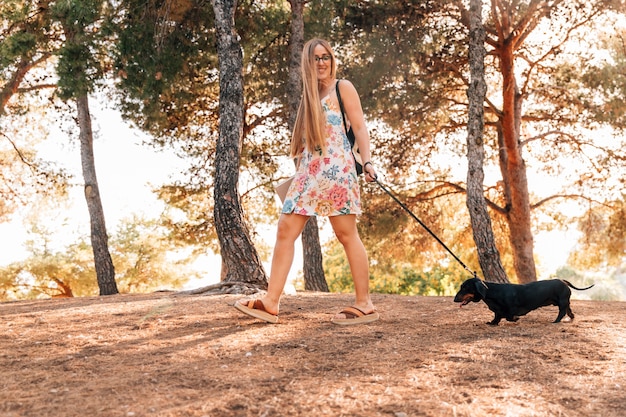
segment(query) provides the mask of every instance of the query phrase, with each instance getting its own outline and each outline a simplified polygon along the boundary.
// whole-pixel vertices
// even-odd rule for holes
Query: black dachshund
[[[569,287],[579,290],[586,290],[592,287],[578,288],[565,280],[556,279],[532,282],[524,285],[485,282],[477,278],[472,278],[464,281],[453,301],[461,303],[461,307],[471,302],[478,302],[482,300],[486,303],[489,309],[495,313],[494,319],[486,324],[497,325],[504,318],[508,321],[516,321],[522,316],[540,307],[552,305],[558,306],[559,312],[554,324],[560,321],[566,314],[573,320],[574,315],[570,307],[570,301],[571,291]]]

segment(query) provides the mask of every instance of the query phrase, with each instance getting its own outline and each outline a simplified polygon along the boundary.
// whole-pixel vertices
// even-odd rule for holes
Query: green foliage
[[[437,16],[443,6],[443,2],[430,2],[379,0],[371,2],[346,1],[342,10],[338,5],[337,11],[336,34],[331,34],[331,40],[338,45],[338,53],[341,63],[341,76],[352,80],[360,93],[363,107],[370,123],[381,120],[395,133],[390,137],[378,136],[374,130],[372,135],[377,159],[383,158],[391,176],[401,175],[410,167],[419,166],[425,171],[431,171],[431,156],[435,149],[450,144],[445,137],[437,143],[431,142],[432,134],[443,129],[458,110],[449,104],[453,101],[461,101],[465,86],[454,79],[449,69],[460,65],[455,61],[464,59],[464,48],[458,28],[450,25],[450,21],[442,18],[437,22]]]
[[[98,290],[91,246],[86,238],[81,238],[78,242],[60,250],[52,250],[51,234],[46,230],[42,230],[35,227],[32,232],[33,237],[28,246],[31,255],[25,260],[0,269],[0,300],[54,297],[85,296],[93,296],[98,294]],[[197,278],[197,273],[192,271],[191,264],[195,258],[189,251],[175,244],[156,220],[147,221],[139,218],[132,218],[121,225],[110,241],[110,249],[116,271],[116,280],[120,292],[144,293],[161,289],[174,289],[179,288],[190,279]]]
[[[286,2],[261,2],[250,0],[238,2],[238,11],[236,22],[237,30],[241,37],[241,44],[244,51],[245,81],[246,102],[268,104],[279,100],[283,107],[287,105],[287,97],[289,93],[285,91],[285,85],[288,75],[288,34],[284,29],[289,26],[290,10]]]
[[[188,186],[178,185],[162,186],[158,191],[158,195],[170,208],[170,213],[176,213],[161,218],[162,223],[169,231],[171,238],[187,245],[218,251],[217,236],[213,222],[209,220],[212,216],[214,202],[203,189],[194,189]]]
[[[118,76],[119,96],[124,116],[135,121],[140,127],[158,137],[177,136],[184,140],[188,125],[201,126],[201,122],[195,122],[194,114],[199,111],[205,118],[216,110],[218,80],[212,7],[209,2],[182,1],[176,13],[168,12],[166,3],[154,0],[148,1],[124,0],[120,6],[123,13],[119,16],[113,16],[108,29],[114,31],[118,39],[113,52],[114,65]]]
[[[420,266],[414,266],[407,262],[403,262],[393,258],[389,258],[384,262],[374,262],[370,269],[370,288],[373,293],[380,293],[410,295],[443,296],[450,296],[455,294],[463,281],[470,277],[466,271],[454,265],[450,266],[438,265],[428,270],[419,270]],[[334,241],[327,245],[324,261],[324,269],[329,287],[331,292],[353,292],[354,288],[349,266],[342,247],[338,242]]]
[[[65,41],[58,52],[57,74],[59,78],[58,85],[60,97],[64,99],[74,98],[85,95],[94,90],[97,82],[103,75],[103,70],[97,57],[101,45],[99,37],[100,25],[99,21],[102,17],[103,0],[62,0],[55,2],[52,6],[52,14],[60,21],[65,37]]]
[[[48,53],[55,47],[56,33],[51,28],[50,17],[46,5],[33,0],[5,0],[0,3],[0,25],[3,29],[0,33],[0,94],[3,100],[8,97],[4,94],[20,94],[13,82],[21,82],[24,74],[20,71],[29,70],[34,64],[41,64],[40,60],[47,57]],[[0,107],[0,115],[4,114],[4,108]],[[2,101],[1,106],[6,105]],[[33,83],[29,87],[33,87]]]
[[[93,24],[100,18],[104,1],[102,0],[56,0],[51,6],[51,11],[62,23],[65,28],[71,32],[76,31],[82,31],[89,26]]]
[[[57,72],[59,76],[58,86],[59,90],[59,96],[63,99],[75,98],[93,91],[95,83],[99,76],[99,71],[93,57],[92,51],[87,43],[71,43],[67,42],[59,51],[59,58],[57,66]]]
[[[393,294],[410,295],[439,296],[450,296],[455,294],[463,281],[470,277],[467,272],[455,266],[447,266],[438,265],[431,269],[427,270],[419,270],[414,266],[407,263],[396,262],[383,268],[378,265],[373,266],[371,272],[374,277],[371,282],[371,287],[373,292]]]
[[[215,247],[217,243],[212,217],[213,204],[212,200],[213,170],[218,128],[219,80],[213,10],[209,2],[184,2],[187,8],[175,16],[164,15],[161,2],[126,0],[121,3],[124,13],[111,20],[111,30],[115,30],[119,39],[114,51],[115,67],[118,75],[119,97],[124,116],[155,136],[154,146],[167,146],[185,157],[190,163],[184,178],[159,190],[160,197],[183,215],[168,223],[177,237],[186,241],[201,242],[206,247]],[[288,3],[245,1],[239,2],[236,23],[244,54],[245,100],[245,123],[240,162],[243,171],[240,183],[241,200],[252,227],[275,215],[272,185],[280,160],[276,157],[287,154],[289,133],[284,130],[283,106],[286,102],[287,54],[288,38],[284,29],[288,23]]]
[[[585,270],[603,269],[607,267],[619,267],[626,263],[626,195],[622,195],[621,199],[610,202],[606,205],[588,210],[579,221],[578,227],[582,234],[577,248],[570,256],[569,263],[575,267]]]
[[[330,292],[350,292],[354,291],[354,288],[350,271],[349,265],[345,257],[345,253],[342,246],[338,242],[334,241],[326,245],[323,261],[323,265],[324,271]]]
[[[595,93],[593,97],[594,101],[588,98],[588,106],[593,110],[594,119],[610,124],[621,129],[626,129],[626,105],[624,99],[626,95],[626,29],[616,31],[612,30],[604,36],[602,41],[610,55],[607,59],[602,60],[586,67],[581,80],[585,86]],[[596,96],[601,93],[604,97],[602,101],[598,101]]]
[[[17,0],[5,0],[0,5],[0,18],[3,23],[3,30],[0,34],[0,68],[4,68],[13,63],[16,58],[22,56],[25,52],[29,53],[33,51],[36,35],[30,30],[33,27],[27,23],[30,12],[30,2]]]
[[[117,79],[117,97],[122,115],[144,130],[152,134],[154,139],[149,145],[179,154],[189,162],[189,168],[182,179],[173,184],[165,184],[158,192],[160,198],[168,204],[177,215],[164,221],[174,237],[182,243],[193,244],[200,243],[208,248],[216,248],[218,242],[212,221],[213,203],[211,196],[213,180],[213,161],[217,139],[219,94],[214,16],[210,2],[194,1],[179,1],[168,10],[168,3],[155,0],[146,1],[126,0],[120,2],[119,13],[111,16],[106,29],[115,34],[118,40],[111,52]]]
[[[12,299],[23,299],[49,297],[64,297],[97,295],[98,291],[93,260],[93,256],[90,245],[83,239],[61,251],[51,250],[50,231],[34,227],[31,233],[33,237],[29,242],[27,248],[32,256],[23,261],[14,263],[0,270],[1,281],[0,296],[3,300]]]
[[[116,280],[121,292],[147,292],[162,288],[179,288],[191,278],[196,278],[198,274],[191,271],[190,264],[195,258],[189,254],[189,250],[181,249],[169,237],[166,230],[160,225],[158,220],[145,220],[133,217],[131,220],[121,225],[111,243],[111,254],[116,270]]]
[[[0,44],[0,68],[5,68],[13,64],[17,59],[23,55],[31,53],[36,46],[36,38],[34,34],[26,32],[17,32],[4,39]]]
[[[358,225],[360,233],[371,259],[381,265],[385,262],[408,263],[415,271],[428,271],[442,264],[446,270],[448,265],[455,264],[460,266],[440,243],[421,225],[416,221],[390,197],[376,186],[371,189],[365,188],[362,193],[364,213],[360,216]],[[473,271],[480,271],[468,213],[463,194],[451,194],[433,199],[428,198],[429,193],[427,189],[416,186],[403,189],[387,184],[397,198],[401,201],[464,263]],[[506,222],[500,216],[495,216],[492,224],[496,237],[496,242],[505,270],[510,274],[513,270],[511,252],[507,236]]]

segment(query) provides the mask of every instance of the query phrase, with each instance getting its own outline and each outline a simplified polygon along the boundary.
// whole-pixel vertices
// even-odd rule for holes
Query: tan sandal
[[[234,307],[245,314],[262,320],[266,322],[274,324],[278,322],[278,315],[270,313],[266,310],[262,301],[257,299],[258,300],[250,300],[244,304],[239,302],[235,302]]]
[[[331,321],[333,324],[342,325],[350,325],[363,324],[370,323],[376,321],[380,318],[379,313],[375,311],[367,314],[358,308],[351,306],[343,309],[339,314],[344,314],[347,318],[332,318]]]

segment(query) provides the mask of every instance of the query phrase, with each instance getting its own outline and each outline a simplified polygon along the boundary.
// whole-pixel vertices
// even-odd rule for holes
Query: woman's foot
[[[331,320],[332,324],[343,325],[352,325],[370,323],[376,321],[380,318],[379,314],[372,305],[367,308],[360,308],[355,306],[345,308],[339,313],[334,316]]]
[[[262,299],[248,299],[246,300],[240,300],[235,302],[234,307],[245,314],[256,318],[260,319],[269,323],[278,323],[278,309],[268,308]]]

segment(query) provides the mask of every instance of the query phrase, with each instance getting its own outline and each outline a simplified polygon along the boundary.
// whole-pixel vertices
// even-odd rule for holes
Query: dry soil
[[[576,320],[553,325],[557,307],[548,307],[531,312],[516,323],[503,322],[496,327],[486,325],[493,315],[483,303],[460,307],[449,297],[411,297],[373,294],[382,320],[357,327],[340,327],[330,323],[330,317],[353,299],[347,294],[300,293],[283,298],[279,324],[269,325],[243,315],[231,306],[239,297],[231,295],[207,296],[159,293],[151,294],[0,303],[0,416],[64,416],[296,416],[561,416],[626,417],[626,302],[571,301]]]

